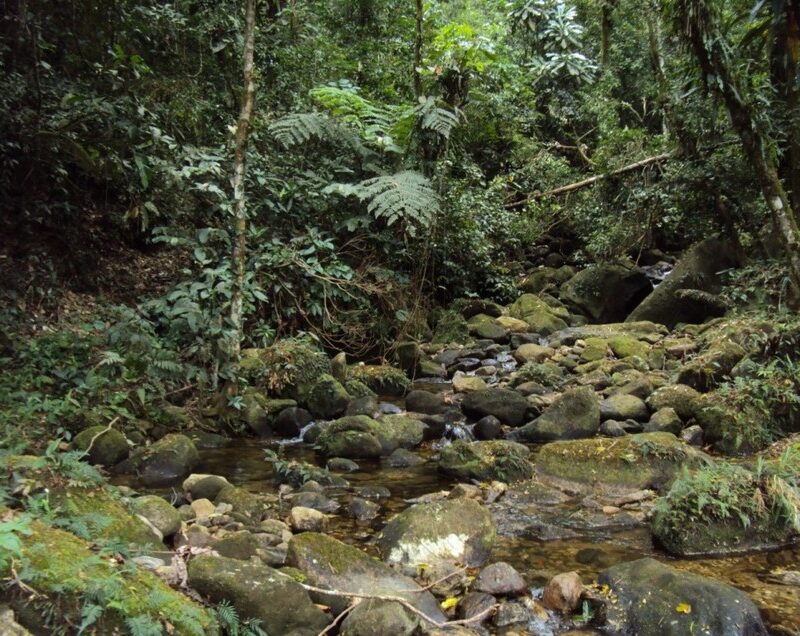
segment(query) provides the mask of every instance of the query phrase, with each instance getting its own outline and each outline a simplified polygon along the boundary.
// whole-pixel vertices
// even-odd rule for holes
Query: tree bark
[[[615,8],[616,0],[603,0],[601,7],[601,50],[600,63],[603,68],[607,67],[610,59],[611,39],[613,28],[612,13]]]
[[[243,77],[244,91],[241,102],[241,108],[235,134],[233,193],[234,238],[232,257],[234,280],[231,302],[231,320],[236,331],[231,353],[234,360],[239,361],[243,336],[243,295],[245,274],[247,214],[245,191],[246,165],[246,155],[249,130],[255,103],[255,82],[254,59],[256,8],[256,0],[245,0],[245,19],[243,65]]]
[[[423,0],[416,0],[415,23],[414,67],[414,92],[417,99],[421,98],[422,92],[422,87],[421,74],[420,70],[422,63],[423,29]]]
[[[741,141],[743,149],[760,186],[775,229],[781,240],[786,255],[795,292],[800,292],[800,233],[784,186],[779,176],[777,161],[768,149],[770,140],[760,127],[751,105],[747,102],[732,69],[713,16],[704,0],[683,0],[676,5],[687,36],[704,77],[711,79],[710,86],[721,98],[726,107],[733,127]]]

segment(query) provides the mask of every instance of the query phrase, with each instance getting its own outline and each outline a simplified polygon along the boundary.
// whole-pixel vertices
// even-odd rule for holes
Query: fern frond
[[[459,112],[452,112],[446,109],[437,106],[434,98],[428,97],[425,101],[420,103],[415,109],[415,113],[419,119],[421,128],[435,132],[445,139],[449,139],[451,132],[461,122],[461,117]]]
[[[335,140],[341,134],[339,129],[326,115],[310,112],[312,113],[292,113],[284,116],[270,124],[269,131],[277,140],[287,148],[306,143],[312,140]]]
[[[405,224],[405,231],[413,238],[418,230],[428,227],[439,210],[439,201],[438,196],[425,176],[415,171],[402,171],[393,175],[383,176],[368,179],[356,184],[335,184],[325,189],[328,193],[335,192],[345,196],[356,196],[361,202],[366,202],[369,213],[376,219],[383,219],[390,226],[400,221]]]

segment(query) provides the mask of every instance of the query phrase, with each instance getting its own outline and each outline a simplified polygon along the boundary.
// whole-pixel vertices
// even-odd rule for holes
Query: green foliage
[[[228,636],[267,636],[266,632],[260,628],[260,619],[254,619],[242,620],[238,614],[234,606],[227,601],[223,601],[214,608],[214,612],[224,632]]]
[[[30,535],[31,532],[29,522],[25,517],[19,517],[5,521],[0,521],[0,573],[5,571],[10,567],[12,559],[18,559],[21,555],[22,543],[18,535]]]

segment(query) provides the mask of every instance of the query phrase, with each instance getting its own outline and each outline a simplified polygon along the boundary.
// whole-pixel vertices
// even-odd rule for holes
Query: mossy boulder
[[[97,488],[75,487],[55,487],[50,489],[50,507],[67,526],[82,534],[85,539],[100,543],[106,541],[122,543],[128,546],[142,548],[162,548],[161,538],[157,536],[147,524],[136,516],[129,501],[102,487]]]
[[[615,601],[606,605],[607,613],[604,633],[615,636],[684,636],[690,634],[712,634],[716,636],[766,636],[767,632],[756,606],[747,594],[721,581],[677,569],[649,557],[616,565],[600,573],[598,583],[609,587]]]
[[[367,555],[356,548],[323,534],[307,532],[292,537],[287,554],[287,564],[301,571],[309,583],[315,586],[342,592],[396,596],[404,598],[418,609],[435,620],[443,622],[445,618],[432,594],[424,590],[412,579],[397,572],[382,562]],[[321,594],[312,597],[332,607],[336,613],[343,611],[349,604],[349,599]]]
[[[511,377],[511,387],[517,387],[528,382],[535,382],[545,387],[553,389],[557,388],[562,385],[564,378],[564,369],[559,365],[552,362],[527,362],[514,372]]]
[[[138,450],[127,460],[116,466],[119,471],[135,475],[144,485],[151,486],[164,485],[186,478],[200,461],[199,455],[193,442],[186,435],[174,433],[166,436],[149,446]]]
[[[649,410],[646,404],[641,398],[628,394],[618,393],[607,398],[600,403],[600,418],[603,420],[613,419],[622,421],[631,419],[641,422],[649,420]]]
[[[352,378],[345,380],[344,384],[345,390],[354,398],[377,398],[377,393],[371,389],[362,381]]]
[[[508,342],[509,333],[507,329],[501,325],[493,318],[482,314],[480,314],[470,319],[468,325],[470,335],[479,339],[491,340],[495,342]]]
[[[426,426],[422,421],[403,415],[385,415],[370,425],[380,444],[384,455],[388,455],[398,448],[412,449],[418,446],[423,440]]]
[[[332,369],[330,360],[325,353],[317,349],[309,340],[289,338],[278,341],[273,345],[263,349],[247,350],[243,352],[241,365],[246,372],[252,384],[263,387],[269,392],[282,397],[302,401],[313,384],[324,374],[330,374]]]
[[[503,424],[518,426],[525,421],[529,406],[527,400],[519,393],[509,389],[492,388],[482,391],[478,391],[467,394],[461,404],[462,411],[470,418],[479,419],[489,415],[496,416]]]
[[[536,294],[549,289],[553,289],[566,282],[575,275],[574,269],[566,267],[559,268],[547,267],[542,267],[530,273],[517,285],[520,290],[527,293]]]
[[[637,356],[643,359],[648,359],[651,349],[651,345],[628,335],[618,335],[608,339],[608,344],[615,356],[619,358],[626,358],[632,356]]]
[[[693,418],[703,406],[703,399],[701,394],[695,389],[686,385],[678,384],[674,384],[658,388],[647,398],[646,403],[651,411],[657,411],[664,408],[673,408],[682,420],[686,422]]]
[[[331,419],[343,415],[351,398],[344,386],[332,376],[324,373],[314,384],[309,391],[306,401],[309,410],[314,417],[324,419]]]
[[[551,358],[556,354],[553,348],[533,343],[526,343],[521,345],[514,351],[513,355],[516,361],[520,364],[524,364],[529,362],[538,363],[542,363]]]
[[[462,316],[468,320],[479,314],[483,314],[493,318],[500,317],[503,313],[503,308],[498,303],[488,300],[471,298],[473,299],[459,299],[453,303],[453,308],[461,312]]]
[[[668,277],[630,313],[626,321],[652,321],[666,325],[671,328],[680,323],[701,323],[709,317],[709,304],[703,299],[691,294],[678,294],[681,289],[694,289],[717,294],[721,290],[722,282],[719,272],[736,267],[738,261],[736,251],[729,242],[715,236],[697,243],[688,249]]]
[[[786,544],[800,537],[800,522],[792,521],[800,518],[800,492],[776,475],[759,477],[739,465],[720,463],[682,474],[673,484],[668,493],[658,502],[652,522],[653,535],[668,552],[681,556],[720,555],[773,547]]]
[[[525,321],[532,332],[544,335],[548,335],[566,328],[565,315],[560,315],[543,300],[534,294],[522,294],[509,308],[509,313],[511,317]]]
[[[579,439],[593,436],[597,433],[600,423],[600,411],[597,398],[593,390],[589,387],[580,387],[567,390],[554,401],[538,418],[522,427],[511,432],[508,437],[513,440],[520,441],[538,442],[565,439]]]
[[[219,634],[219,628],[211,613],[182,593],[173,590],[156,576],[129,564],[123,569],[111,560],[100,558],[88,543],[65,531],[52,528],[39,521],[25,522],[30,533],[17,533],[21,546],[21,557],[27,564],[26,584],[42,596],[32,603],[28,597],[12,597],[12,605],[25,608],[18,613],[20,619],[37,633],[52,633],[50,629],[69,624],[78,625],[82,622],[81,609],[87,596],[92,595],[104,610],[92,628],[98,633],[121,633],[127,630],[125,621],[133,619],[147,623],[166,631],[168,622],[174,632],[191,636],[213,636]],[[8,519],[9,511],[3,510],[3,518]],[[0,573],[4,577],[11,575],[8,571]]]
[[[560,299],[575,308],[594,322],[607,323],[622,321],[643,300],[652,292],[652,285],[646,275],[637,268],[628,268],[614,264],[600,264],[585,268],[560,287]]]
[[[349,416],[336,420],[323,429],[316,442],[318,448],[326,457],[342,457],[352,459],[378,458],[383,454],[383,447],[377,434],[378,422],[367,416]]]
[[[214,500],[215,505],[223,503],[231,505],[233,509],[232,513],[247,521],[258,521],[262,519],[266,511],[267,507],[263,499],[241,487],[231,485],[225,487],[220,490]]]
[[[425,565],[432,568],[437,572],[444,572],[455,569],[457,564],[472,567],[478,567],[484,564],[489,557],[496,535],[495,525],[489,512],[475,500],[460,499],[417,504],[408,508],[389,521],[378,538],[378,547],[384,561],[410,575],[416,575],[419,567]]]
[[[585,340],[585,345],[583,350],[581,353],[581,361],[586,362],[594,362],[602,360],[606,357],[608,352],[609,342],[607,339],[594,337],[590,337]]]
[[[703,430],[704,441],[713,445],[716,451],[729,455],[752,453],[766,448],[773,439],[774,434],[773,425],[767,413],[745,400],[733,400],[728,396],[712,393],[704,397],[695,415],[696,422]]]
[[[359,603],[348,615],[341,624],[340,636],[373,636],[387,634],[394,636],[412,636],[418,633],[420,618],[398,602],[368,599]]]
[[[498,480],[508,482],[512,482],[530,478],[534,471],[533,465],[527,460],[531,453],[526,446],[512,441],[504,440],[491,440],[472,442],[459,440],[443,448],[441,452],[438,467],[441,472],[464,480],[475,479],[482,481]]]
[[[609,440],[602,438],[552,442],[542,447],[535,459],[537,472],[544,477],[570,482],[587,487],[598,485],[614,490],[637,490],[646,488],[667,489],[683,466],[695,466],[707,460],[707,456],[682,442],[670,433],[642,433]]]
[[[683,365],[678,375],[678,383],[686,385],[703,392],[708,391],[715,387],[724,377],[729,375],[738,362],[746,355],[746,351],[738,344],[728,339],[712,344],[708,350],[689,362]]]
[[[411,381],[402,371],[388,365],[367,365],[359,364],[350,368],[351,377],[364,383],[368,388],[379,396],[404,397],[411,389]]]
[[[470,340],[468,323],[458,311],[449,310],[442,313],[436,324],[433,337],[432,342],[438,344],[466,344]]]
[[[144,517],[148,522],[160,532],[163,537],[168,537],[174,535],[181,527],[181,517],[177,510],[163,498],[155,495],[147,495],[138,497],[133,500],[133,509],[137,515]]]
[[[328,618],[311,600],[307,592],[293,579],[261,563],[207,555],[200,555],[191,559],[188,566],[188,585],[213,603],[230,602],[242,619],[259,619],[263,630],[270,634],[293,636],[315,636],[328,625]]]
[[[117,430],[101,426],[95,426],[83,430],[72,440],[72,447],[76,450],[84,451],[88,450],[89,463],[107,466],[112,466],[122,461],[128,457],[130,449],[124,434]]]

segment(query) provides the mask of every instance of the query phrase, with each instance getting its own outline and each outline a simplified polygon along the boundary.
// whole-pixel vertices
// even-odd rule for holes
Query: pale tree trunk
[[[255,97],[254,54],[256,12],[256,0],[245,0],[245,16],[243,70],[244,91],[241,101],[241,108],[235,134],[233,189],[234,240],[232,255],[232,262],[234,281],[231,303],[231,320],[236,331],[231,352],[234,360],[239,360],[243,335],[243,292],[245,275],[247,214],[245,193],[246,155],[248,135],[254,109]]]
[[[790,275],[796,292],[800,292],[800,232],[785,188],[779,176],[777,161],[769,149],[768,138],[762,130],[751,106],[745,99],[731,67],[712,16],[704,2],[695,0],[684,0],[678,3],[680,18],[700,67],[705,77],[711,79],[710,86],[720,95],[728,111],[733,127],[739,136],[743,149],[761,189],[776,232],[780,239],[788,261]]]
[[[423,0],[416,0],[415,25],[414,65],[414,92],[417,99],[422,95],[422,86],[420,69],[422,64],[423,28]]]

